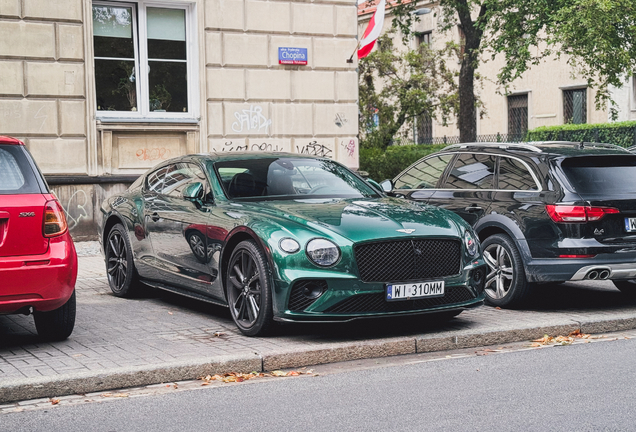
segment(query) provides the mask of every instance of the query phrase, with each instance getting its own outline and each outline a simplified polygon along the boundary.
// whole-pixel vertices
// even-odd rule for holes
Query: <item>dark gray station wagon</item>
[[[472,225],[481,240],[485,259],[489,269],[485,286],[486,300],[495,305],[513,307],[522,305],[534,282],[578,281],[585,279],[610,279],[622,292],[636,294],[636,156],[622,148],[607,144],[562,142],[536,142],[523,144],[503,143],[478,143],[454,145],[419,160],[391,181],[383,182],[382,187],[389,193],[452,210]]]

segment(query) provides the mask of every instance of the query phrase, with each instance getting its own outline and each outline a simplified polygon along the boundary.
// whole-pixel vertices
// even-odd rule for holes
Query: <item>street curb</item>
[[[291,368],[371,358],[375,358],[416,353],[416,346],[415,339],[411,337],[404,337],[400,338],[393,338],[325,344],[323,348],[297,349],[278,352],[270,354],[263,353],[263,371],[269,371],[278,369]]]
[[[213,359],[194,359],[187,362],[177,362],[165,364],[118,368],[102,373],[74,373],[48,378],[7,380],[0,384],[0,404],[14,401],[61,396],[72,394],[83,394],[120,388],[135,387],[161,383],[195,379],[203,376],[232,371],[241,372],[262,371],[262,359],[256,354],[246,354],[248,355],[218,356]]]
[[[572,332],[580,329],[580,324],[570,320],[570,323],[543,327],[531,327],[499,331],[477,332],[458,334],[450,336],[436,337],[421,337],[416,339],[417,353],[421,353],[448,350],[477,347],[532,340],[540,338],[547,334],[551,336],[563,335],[567,335]]]
[[[568,318],[562,324],[537,327],[526,327],[497,331],[449,331],[442,335],[391,338],[334,343],[326,343],[323,347],[248,354],[217,356],[213,358],[192,359],[186,362],[178,362],[113,369],[103,373],[77,373],[57,376],[52,378],[7,380],[0,384],[0,404],[24,400],[79,394],[194,379],[207,375],[235,372],[267,371],[355,360],[495,345],[506,343],[528,341],[547,335],[553,336],[566,335],[579,329],[582,333],[600,333],[636,329],[636,316],[626,313],[624,317],[579,322]]]

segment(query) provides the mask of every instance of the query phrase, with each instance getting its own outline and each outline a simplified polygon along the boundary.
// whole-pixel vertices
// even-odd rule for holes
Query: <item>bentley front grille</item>
[[[455,275],[459,274],[461,270],[461,244],[459,240],[451,239],[414,239],[412,240],[398,240],[378,242],[355,245],[354,252],[361,279],[365,282],[388,282],[419,281]]]

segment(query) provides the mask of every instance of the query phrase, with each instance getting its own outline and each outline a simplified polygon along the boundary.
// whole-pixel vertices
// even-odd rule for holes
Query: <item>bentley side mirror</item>
[[[190,184],[183,190],[182,194],[184,199],[190,201],[196,202],[200,202],[203,198],[204,193],[204,189],[202,183],[198,182]]]
[[[391,192],[393,188],[393,184],[392,181],[387,179],[380,183],[381,189],[385,192]]]
[[[372,179],[368,178],[366,178],[366,181],[370,184],[376,189],[379,191],[383,191],[381,185]]]

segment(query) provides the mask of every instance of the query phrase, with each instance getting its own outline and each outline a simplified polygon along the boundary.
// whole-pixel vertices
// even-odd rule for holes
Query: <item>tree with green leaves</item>
[[[504,88],[534,65],[549,57],[559,58],[565,56],[575,72],[587,80],[588,86],[597,88],[596,105],[598,110],[612,103],[609,92],[610,86],[621,87],[627,76],[636,70],[636,1],[632,0],[439,0],[439,11],[443,22],[441,30],[448,30],[458,25],[462,30],[464,46],[458,78],[458,123],[461,142],[467,142],[476,140],[476,118],[477,100],[475,96],[475,82],[476,72],[482,59],[503,55],[506,62],[497,77],[498,81]],[[419,18],[412,13],[419,7],[417,3],[398,0],[392,10],[394,27],[399,28],[405,36],[412,32],[413,22]]]
[[[448,50],[433,50],[424,44],[416,50],[397,50],[394,46],[394,31],[389,31],[378,39],[378,48],[359,62],[359,84],[360,134],[364,147],[386,148],[395,138],[404,126],[413,126],[415,121],[423,115],[435,118],[439,117],[443,122],[457,112],[457,88],[454,72],[447,67]]]

